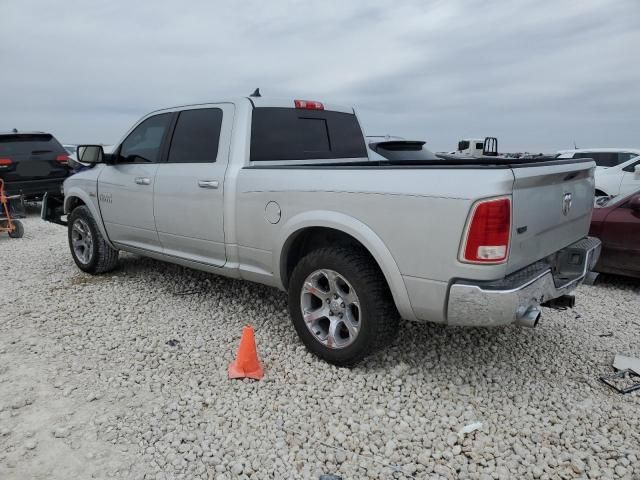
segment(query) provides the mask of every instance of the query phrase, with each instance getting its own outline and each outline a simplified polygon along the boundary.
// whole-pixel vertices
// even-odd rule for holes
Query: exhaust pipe
[[[569,308],[573,308],[575,305],[575,295],[563,295],[559,297],[554,299],[553,299],[540,305],[542,306],[555,309],[559,309],[563,310]]]
[[[518,315],[516,318],[515,324],[521,326],[532,328],[536,327],[539,322],[541,315],[539,308],[531,307],[525,311],[522,315]]]

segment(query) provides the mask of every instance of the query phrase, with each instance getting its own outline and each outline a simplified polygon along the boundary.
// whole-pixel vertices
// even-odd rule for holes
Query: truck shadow
[[[513,326],[490,328],[469,328],[402,321],[396,338],[387,348],[372,355],[352,370],[345,370],[346,376],[374,373],[393,376],[395,371],[401,379],[408,375],[416,375],[423,381],[452,381],[454,386],[490,382],[506,385],[515,375],[546,382],[556,382],[560,385],[583,383],[597,383],[595,372],[602,372],[609,368],[608,355],[612,352],[605,347],[609,338],[598,339],[603,349],[581,348],[582,343],[594,345],[593,339],[585,340],[598,334],[584,331],[584,321],[596,324],[597,320],[578,314],[579,309],[571,311],[544,313],[540,326],[534,329]],[[238,312],[237,318],[230,320],[234,324],[228,325],[211,320],[210,328],[233,330],[248,322],[261,329],[261,342],[274,343],[286,338],[288,355],[299,355],[301,344],[289,319],[286,294],[271,287],[215,275],[129,254],[123,254],[119,269],[112,274],[121,277],[145,277],[150,289],[173,296],[178,301],[193,301],[213,309],[221,304]],[[625,279],[611,280],[633,287],[638,284]],[[313,368],[327,368],[321,360],[315,360]]]
[[[612,274],[599,274],[595,281],[594,285],[598,287],[609,287],[620,288],[624,289],[629,288],[640,291],[640,278],[630,277]]]

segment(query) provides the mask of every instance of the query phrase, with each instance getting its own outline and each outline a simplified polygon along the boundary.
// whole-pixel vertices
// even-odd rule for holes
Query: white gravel
[[[227,279],[125,254],[117,271],[97,278],[81,273],[73,263],[66,244],[66,230],[33,217],[25,221],[26,235],[21,241],[0,237],[0,479],[141,478],[163,479],[316,478],[322,473],[339,475],[346,479],[379,478],[640,478],[640,394],[621,395],[599,383],[598,375],[609,371],[614,353],[640,357],[640,282],[613,277],[604,278],[597,286],[579,288],[575,310],[544,313],[539,328],[467,329],[405,323],[392,347],[353,370],[339,369],[317,360],[301,346],[287,316],[285,294],[262,286]],[[227,380],[227,367],[236,350],[242,326],[248,322],[257,327],[256,338],[267,376],[261,382]],[[477,421],[480,429],[465,434],[460,429]]]

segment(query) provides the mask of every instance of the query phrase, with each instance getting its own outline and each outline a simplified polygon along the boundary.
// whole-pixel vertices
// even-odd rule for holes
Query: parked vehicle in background
[[[65,149],[69,154],[70,155],[75,154],[77,149],[77,145],[67,144],[63,144],[63,146]]]
[[[450,155],[468,157],[474,157],[476,158],[484,156],[498,156],[498,143],[496,137],[487,137],[479,139],[463,139],[458,142],[457,150],[442,154],[446,155]]]
[[[270,285],[288,292],[290,315],[298,335],[310,351],[336,365],[353,365],[373,350],[388,345],[398,329],[398,318],[471,326],[537,325],[541,306],[556,308],[573,306],[573,292],[597,260],[601,242],[587,236],[593,203],[593,161],[577,159],[573,161],[458,158],[454,160],[371,159],[354,109],[305,100],[281,100],[253,97],[156,111],[142,118],[116,146],[112,155],[105,154],[101,146],[78,146],[79,160],[96,166],[67,178],[64,185],[64,198],[43,200],[42,218],[67,225],[70,253],[80,270],[96,275],[116,268],[119,249],[215,273]]]
[[[64,180],[69,174],[70,170],[68,165],[69,157],[68,153],[52,134],[41,132],[13,132],[0,134],[0,176],[4,181],[6,190],[8,195],[23,195],[26,200],[40,200],[47,191],[59,195]]]
[[[401,137],[387,136],[366,136],[365,140],[369,149],[369,158],[372,160],[412,160],[416,161],[427,160],[436,160],[439,158],[425,147],[426,141],[408,140]]]
[[[564,159],[592,158],[596,163],[597,168],[595,174],[596,196],[614,196],[627,194],[640,188],[640,149],[632,148],[594,148],[587,149],[562,150],[557,153],[557,158]]]
[[[640,189],[628,194],[619,196],[603,202],[594,209],[589,234],[600,239],[602,243],[602,250],[600,258],[595,268],[598,272],[618,274],[640,278]]]

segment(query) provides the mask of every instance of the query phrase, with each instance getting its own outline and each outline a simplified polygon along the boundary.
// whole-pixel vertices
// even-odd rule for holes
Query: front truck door
[[[147,118],[134,128],[114,154],[115,165],[105,165],[98,179],[98,196],[101,213],[108,236],[114,243],[154,251],[161,251],[161,247],[156,229],[153,208],[153,194],[156,175],[163,145],[166,140],[172,114],[166,113]]]
[[[603,247],[602,257],[604,266],[608,269],[618,271],[631,271],[638,270],[640,262],[640,214],[629,207],[629,201],[635,196],[631,196],[628,200],[607,215],[603,229],[602,239]]]
[[[231,104],[216,104],[203,108],[187,109],[179,112],[171,140],[166,163],[160,163],[156,176],[156,186],[154,196],[154,206],[158,235],[165,254],[208,265],[221,266],[226,262],[224,230],[223,199],[225,173],[228,165],[231,133],[235,106]]]

